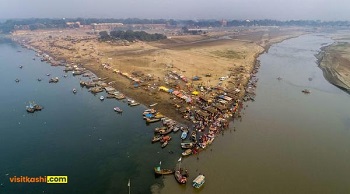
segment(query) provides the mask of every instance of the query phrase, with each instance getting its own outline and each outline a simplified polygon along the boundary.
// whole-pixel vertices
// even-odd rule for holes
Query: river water
[[[100,94],[95,96],[88,92],[87,88],[80,88],[79,83],[80,76],[73,77],[71,73],[67,73],[67,78],[63,77],[64,73],[62,67],[53,67],[37,58],[33,60],[35,53],[9,41],[1,41],[0,46],[0,108],[0,185],[0,194],[16,194],[23,193],[30,194],[47,193],[51,194],[66,193],[96,194],[107,193],[128,193],[128,179],[131,181],[130,193],[150,193],[150,186],[155,183],[162,184],[162,177],[154,177],[153,169],[161,160],[163,168],[171,168],[181,152],[179,146],[180,138],[175,138],[165,149],[161,149],[159,144],[151,144],[151,138],[153,134],[153,128],[160,124],[146,125],[141,115],[145,107],[141,105],[136,107],[128,107],[126,103],[121,101],[105,99],[102,103],[99,99]],[[59,175],[68,176],[68,184],[24,183],[10,183],[9,178],[15,176],[35,176]],[[44,110],[30,114],[26,112],[25,107],[29,101],[34,101],[43,106]],[[114,106],[119,106],[125,111],[119,115],[112,110]],[[60,80],[57,84],[48,83],[49,78],[58,76]],[[72,93],[72,88],[77,88],[77,95]],[[20,79],[19,83],[14,82],[16,78]],[[43,78],[40,83],[37,78]],[[50,77],[45,75],[51,73]],[[173,150],[174,154],[168,152]],[[22,70],[18,67],[22,65]]]
[[[190,182],[200,173],[204,173],[206,177],[206,182],[200,190],[193,189],[191,184],[183,185],[177,184],[173,176],[167,177],[161,193],[218,193],[222,194],[243,193],[350,193],[350,164],[350,96],[324,79],[322,70],[318,68],[315,56],[323,46],[334,42],[324,34],[310,34],[287,40],[270,47],[267,53],[262,54],[259,58],[261,66],[257,76],[259,78],[255,101],[247,103],[243,111],[243,120],[234,122],[228,130],[215,139],[213,145],[196,157],[185,158],[181,163],[182,167],[189,168]],[[306,94],[302,93],[302,89],[309,89],[312,93]],[[279,76],[283,80],[276,80]]]

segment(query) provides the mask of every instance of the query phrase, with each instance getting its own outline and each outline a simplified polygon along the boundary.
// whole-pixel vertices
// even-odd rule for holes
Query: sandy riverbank
[[[337,86],[350,94],[350,43],[338,41],[328,46],[323,47],[321,52],[317,57],[319,60],[319,65],[323,72],[326,79],[331,83]]]
[[[215,87],[219,85],[227,90],[240,90],[233,97],[240,100],[245,94],[245,87],[248,82],[255,65],[257,56],[272,44],[304,33],[301,29],[291,28],[250,28],[238,31],[233,29],[225,31],[214,31],[205,36],[200,35],[194,36],[175,36],[162,41],[154,42],[138,42],[127,44],[104,42],[99,42],[96,35],[90,34],[83,30],[56,30],[34,31],[20,31],[13,33],[12,39],[48,54],[56,60],[65,60],[70,64],[80,64],[102,78],[108,77],[108,82],[113,82],[113,86],[128,96],[146,105],[158,102],[155,108],[167,116],[178,120],[183,119],[173,105],[187,106],[183,101],[176,99],[171,99],[169,94],[158,91],[158,87],[163,85],[190,93],[194,90],[199,90],[198,86]],[[130,80],[118,74],[113,73],[113,69],[131,74],[135,72],[145,75],[149,75],[153,78],[141,87],[135,88]],[[191,89],[183,81],[166,79],[166,74],[171,71],[179,72],[190,80],[194,75],[202,78],[198,81],[189,81]],[[109,64],[110,69],[103,68],[100,64]],[[219,81],[219,77],[229,77],[224,81]],[[199,95],[212,95],[206,91]],[[206,73],[212,76],[206,77]]]

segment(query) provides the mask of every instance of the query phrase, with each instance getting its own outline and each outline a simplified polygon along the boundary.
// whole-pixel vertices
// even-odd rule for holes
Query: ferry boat
[[[196,177],[193,181],[193,187],[197,188],[197,189],[201,187],[205,182],[205,176],[204,175],[200,175]]]

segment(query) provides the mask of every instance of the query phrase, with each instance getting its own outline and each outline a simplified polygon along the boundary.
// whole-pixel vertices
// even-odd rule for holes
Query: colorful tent
[[[198,95],[200,93],[197,91],[193,91],[192,94],[194,95]]]

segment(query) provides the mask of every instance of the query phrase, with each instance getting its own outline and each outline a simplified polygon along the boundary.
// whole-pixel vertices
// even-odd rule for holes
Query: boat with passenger
[[[174,170],[168,169],[161,169],[161,163],[160,161],[159,166],[155,167],[154,166],[154,171],[156,175],[166,175],[173,174],[174,172]]]

